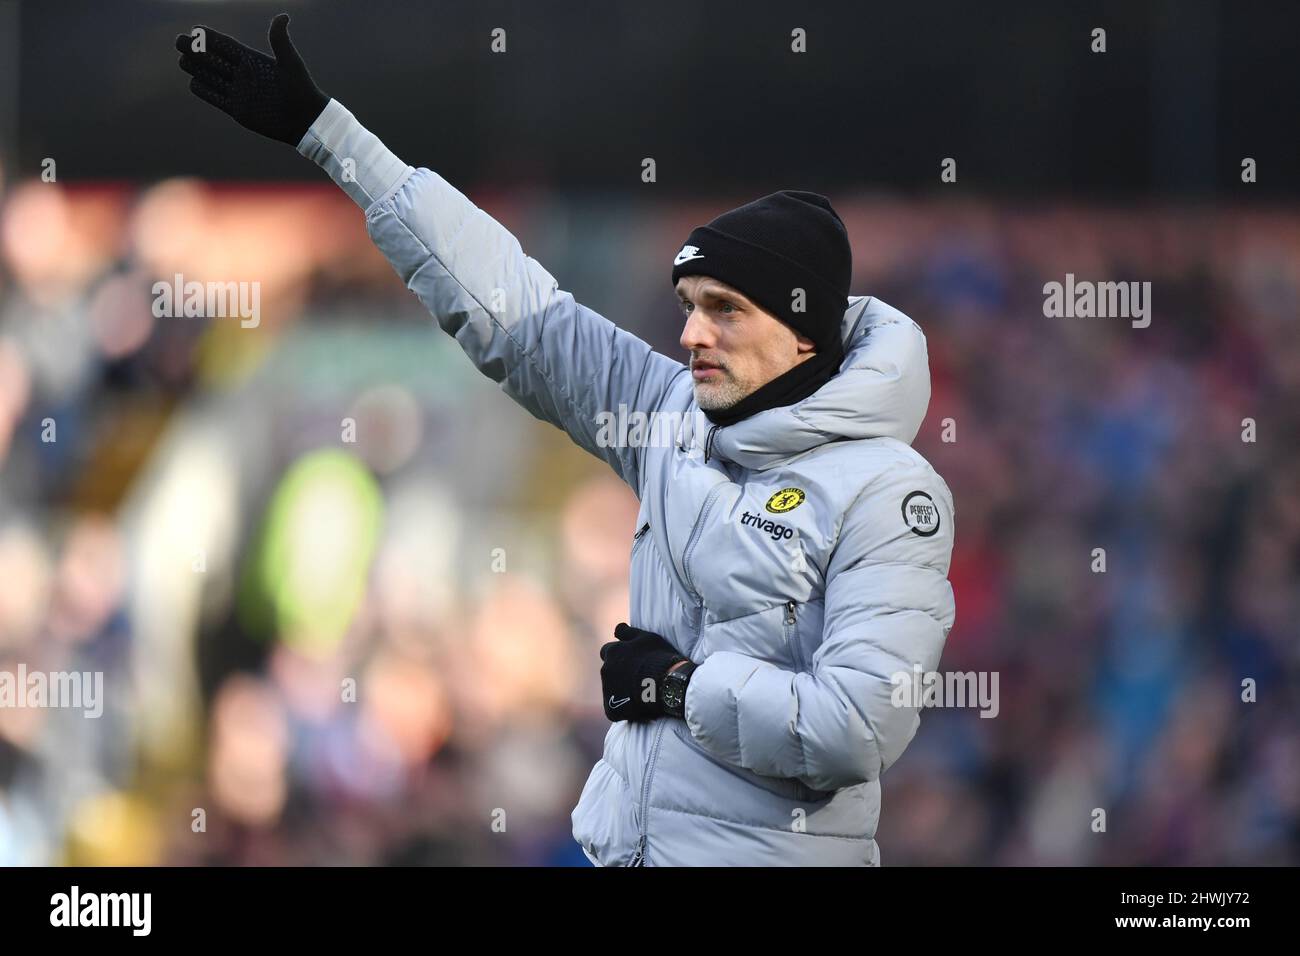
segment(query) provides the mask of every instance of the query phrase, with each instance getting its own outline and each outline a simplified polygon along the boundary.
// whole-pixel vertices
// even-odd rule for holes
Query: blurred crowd
[[[182,179],[135,188],[28,181],[10,182],[0,195],[0,669],[103,672],[104,715],[54,708],[0,708],[0,864],[583,864],[568,818],[604,738],[597,650],[627,613],[627,568],[637,504],[629,490],[558,432],[521,412],[444,337],[367,240],[362,214],[331,186],[221,186]],[[941,668],[999,673],[999,713],[929,709],[910,748],[884,778],[880,844],[885,864],[1295,864],[1300,861],[1300,659],[1300,210],[958,203],[835,195],[855,249],[854,293],[877,295],[919,321],[929,340],[934,399],[916,445],[953,488],[958,514],[952,573],[958,612]],[[752,197],[655,204],[474,193],[578,299],[677,358],[680,321],[669,279],[671,255],[691,227]],[[1152,282],[1152,322],[1044,316],[1043,284],[1077,278]],[[153,282],[184,279],[260,282],[261,322],[153,315]]]

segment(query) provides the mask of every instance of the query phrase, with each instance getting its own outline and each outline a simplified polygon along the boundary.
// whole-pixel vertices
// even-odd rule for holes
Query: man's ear
[[[803,355],[816,351],[816,344],[809,338],[801,334],[796,334],[797,348],[797,354]]]

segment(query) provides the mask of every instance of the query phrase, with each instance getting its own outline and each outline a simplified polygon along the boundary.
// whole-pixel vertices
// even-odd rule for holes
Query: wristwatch
[[[666,715],[680,718],[684,718],[686,692],[690,677],[697,665],[688,660],[664,676],[662,683],[661,700],[664,711]]]

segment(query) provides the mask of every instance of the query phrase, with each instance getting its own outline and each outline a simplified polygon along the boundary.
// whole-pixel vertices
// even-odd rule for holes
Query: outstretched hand
[[[316,86],[288,34],[289,15],[282,13],[272,19],[268,35],[274,58],[206,26],[198,26],[189,34],[177,35],[175,45],[181,55],[178,62],[181,69],[192,77],[189,88],[195,95],[221,110],[247,129],[296,147],[307,130],[328,104],[329,98]]]

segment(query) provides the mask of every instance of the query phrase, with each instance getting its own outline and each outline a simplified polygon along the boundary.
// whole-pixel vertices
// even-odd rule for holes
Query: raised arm
[[[181,68],[194,77],[190,90],[247,128],[287,143],[317,163],[365,212],[369,235],[407,285],[480,370],[534,416],[563,429],[580,446],[605,461],[639,494],[639,449],[599,443],[603,414],[617,415],[620,405],[647,413],[674,403],[686,408],[692,391],[686,368],[574,300],[540,264],[526,254],[512,234],[435,172],[405,164],[336,100],[328,99],[315,85],[289,39],[286,14],[273,19],[269,36],[275,59],[208,28],[203,28],[204,51],[195,50],[195,35],[177,37]]]

